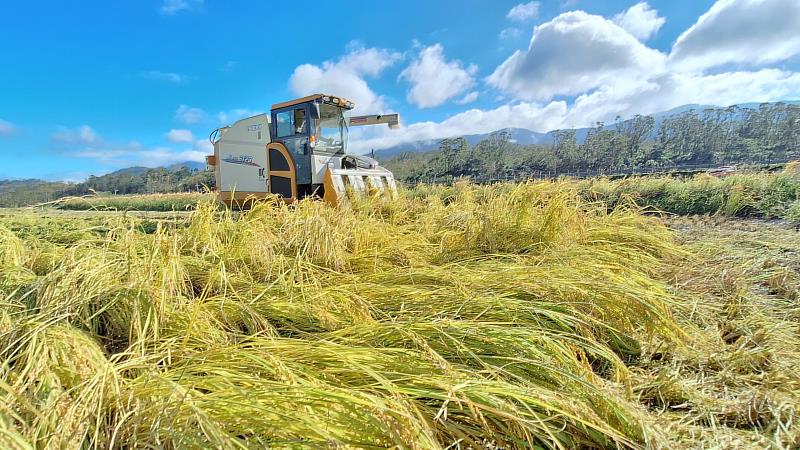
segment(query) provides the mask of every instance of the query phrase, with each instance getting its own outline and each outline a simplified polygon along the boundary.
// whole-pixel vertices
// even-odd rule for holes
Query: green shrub
[[[785,216],[785,218],[794,222],[800,225],[800,200],[795,200],[787,209]]]

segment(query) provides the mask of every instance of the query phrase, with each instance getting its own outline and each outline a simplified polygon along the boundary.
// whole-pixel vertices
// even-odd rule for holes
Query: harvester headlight
[[[329,102],[331,100],[330,97],[326,96],[324,96],[323,99],[324,102]]]
[[[339,104],[340,101],[339,98],[333,98],[332,102],[335,104]]]
[[[348,108],[352,108],[354,107],[354,103],[350,101],[348,101],[346,105]]]

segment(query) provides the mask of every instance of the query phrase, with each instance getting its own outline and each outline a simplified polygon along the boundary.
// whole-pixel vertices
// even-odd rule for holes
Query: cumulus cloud
[[[747,102],[775,101],[800,98],[800,73],[773,68],[728,71],[711,75],[682,64],[705,51],[699,36],[730,22],[725,16],[732,2],[721,0],[677,41],[670,57],[642,43],[663,25],[664,19],[644,1],[610,19],[577,11],[562,14],[534,29],[528,48],[515,52],[486,78],[486,84],[498,89],[509,103],[490,109],[470,109],[443,120],[413,123],[395,131],[384,127],[359,127],[351,130],[351,150],[359,153],[419,140],[434,140],[444,137],[482,133],[513,127],[543,132],[560,128],[591,126],[595,122],[663,111],[688,103],[726,105]],[[358,113],[385,112],[385,98],[372,90],[366,80],[377,77],[402,58],[401,54],[386,49],[368,48],[356,43],[349,45],[344,55],[320,64],[304,64],[295,68],[288,84],[297,96],[320,92],[342,95],[356,102]],[[474,80],[476,68],[445,57],[442,46],[438,44],[424,48],[416,47],[414,58],[399,77],[409,83],[408,101],[422,107],[431,107],[447,101],[462,104],[475,101],[480,95]],[[765,56],[762,61],[776,61],[797,53],[792,44],[794,35],[789,36],[778,26],[785,42],[762,50],[778,56]],[[208,114],[202,109],[181,105],[175,118],[187,124],[208,120]],[[713,37],[722,54],[735,47],[751,48],[740,41],[741,31]],[[211,151],[207,142],[196,140],[190,148],[169,152],[190,160],[190,151],[199,160]],[[245,109],[234,109],[213,115],[223,124],[258,112]],[[740,0],[744,4],[774,5],[786,0]],[[709,59],[711,66],[738,60],[723,56]],[[769,40],[765,35],[755,34],[756,48]],[[155,159],[162,148],[139,150],[152,152]]]
[[[758,71],[744,71],[723,73],[714,75],[702,75],[687,73],[663,73],[648,79],[622,85],[609,85],[590,93],[577,97],[565,121],[565,126],[585,126],[597,121],[610,121],[616,116],[629,117],[635,114],[646,114],[664,111],[686,104],[700,104],[724,106],[748,102],[767,102],[784,100],[788,98],[797,98],[800,92],[800,74],[774,69],[765,69]]]
[[[386,49],[367,48],[357,43],[351,43],[348,47],[346,54],[334,61],[325,61],[321,65],[305,64],[296,67],[289,81],[289,87],[295,95],[302,96],[318,93],[326,93],[343,96],[356,104],[355,110],[359,113],[378,113],[385,112],[386,106],[384,97],[375,93],[368,85],[366,78],[374,78],[381,74],[385,69],[395,64],[403,55]]]
[[[189,150],[174,150],[166,147],[146,148],[136,143],[132,143],[125,147],[121,148],[95,149],[87,149],[75,152],[73,156],[84,158],[94,159],[100,162],[119,167],[133,166],[156,167],[166,166],[185,161],[203,162],[207,153],[201,151]]]
[[[563,13],[551,21],[536,27],[527,50],[515,52],[487,78],[489,84],[517,99],[524,100],[547,100],[559,95],[576,95],[611,82],[629,79],[635,80],[664,66],[666,58],[663,54],[647,47],[615,23],[602,17],[588,14],[582,11]]]
[[[616,116],[629,117],[635,114],[650,114],[693,103],[724,106],[748,102],[766,102],[800,99],[800,72],[775,68],[730,71],[710,74],[669,63],[668,56],[646,46],[635,35],[644,40],[664,23],[643,1],[616,17],[616,22],[580,11],[565,13],[535,28],[528,49],[514,53],[486,79],[487,83],[501,91],[511,102],[490,110],[471,109],[442,120],[413,123],[398,131],[380,127],[365,127],[351,130],[351,151],[363,152],[415,141],[434,141],[443,137],[485,133],[512,126],[542,132],[555,129],[592,126],[597,121],[612,121]],[[473,101],[478,94],[476,90],[466,89],[462,101]],[[715,11],[730,2],[721,0],[704,17],[721,13]],[[650,25],[634,27],[636,15]],[[777,52],[782,55],[792,54],[791,45]],[[724,53],[730,44],[718,43]],[[732,46],[740,45],[738,32]],[[754,40],[763,43],[763,36],[757,35]],[[773,0],[759,0],[763,5]],[[707,23],[702,17],[697,24]],[[742,0],[747,4],[757,0]],[[683,39],[688,42],[697,37]],[[690,29],[685,35],[695,33]]]
[[[458,60],[447,61],[444,54],[444,49],[440,43],[421,49],[418,55],[400,75],[401,79],[408,81],[411,85],[407,95],[407,101],[421,108],[426,108],[438,106],[448,100],[465,92],[475,84],[473,77],[477,71],[477,66],[473,65],[466,67]]]
[[[750,65],[761,65],[784,60],[800,53],[800,3],[796,0],[719,0],[688,29],[678,37],[672,49],[670,60],[677,68],[685,70],[701,70],[729,63],[742,63]]]
[[[525,21],[535,19],[538,17],[540,5],[540,1],[530,1],[532,2],[516,4],[507,14],[506,18],[516,21]]]
[[[455,101],[455,103],[460,104],[467,104],[477,100],[479,94],[477,91],[473,91],[468,93],[460,99]]]
[[[0,137],[10,136],[16,132],[17,128],[15,125],[8,121],[0,119]]]
[[[511,127],[539,130],[559,128],[567,111],[566,101],[555,101],[545,105],[525,102],[504,105],[490,110],[472,109],[459,113],[441,122],[427,121],[404,126],[399,130],[390,130],[384,127],[364,127],[351,130],[350,150],[356,152],[366,152],[373,148],[378,149],[418,140],[433,140],[445,137],[489,132]]]
[[[156,167],[186,161],[203,161],[208,149],[198,139],[191,148],[176,149],[164,146],[148,147],[143,145],[137,141],[123,142],[112,142],[105,139],[91,127],[86,124],[75,129],[60,127],[51,137],[51,145],[54,150],[72,157],[93,159],[115,167],[137,166]]]
[[[160,81],[175,84],[180,84],[184,83],[189,80],[187,76],[172,72],[165,72],[154,70],[142,72],[139,75],[143,78],[150,80]]]
[[[639,40],[647,40],[657,32],[666,22],[665,18],[658,16],[658,11],[651,8],[647,2],[641,2],[614,16],[613,21]]]
[[[202,6],[205,0],[164,0],[158,11],[163,15],[173,15],[180,12],[196,9]]]
[[[174,118],[179,121],[190,125],[199,123],[205,120],[208,114],[202,109],[181,104],[176,111]]]
[[[102,139],[93,128],[87,125],[83,125],[75,129],[71,129],[64,127],[60,127],[51,137],[53,142],[60,144],[71,145],[73,144],[85,146],[92,146],[102,144]]]
[[[513,27],[503,28],[499,34],[499,38],[503,40],[507,40],[514,39],[521,36],[523,31],[519,28]]]
[[[616,116],[629,117],[633,115],[660,112],[686,104],[695,103],[725,106],[739,103],[779,101],[800,96],[800,73],[771,69],[750,72],[735,72],[713,75],[663,73],[652,78],[623,84],[611,84],[579,96],[570,105],[565,101],[553,101],[546,104],[534,102],[516,102],[488,110],[470,109],[439,122],[431,121],[414,123],[397,130],[390,130],[383,127],[365,127],[352,130],[350,148],[353,152],[367,152],[371,149],[379,149],[416,141],[436,140],[445,137],[485,133],[505,128],[521,128],[541,132],[564,128],[589,127],[600,121],[611,122]]]
[[[174,117],[176,120],[187,125],[194,125],[202,123],[213,124],[215,119],[218,125],[228,125],[241,119],[264,113],[263,111],[254,110],[245,108],[236,108],[215,113],[210,114],[203,109],[186,105],[180,105],[176,111]]]
[[[187,129],[172,129],[164,135],[168,141],[174,143],[191,143],[194,139],[193,133]]]
[[[259,111],[242,108],[233,109],[232,110],[219,112],[216,116],[220,124],[224,125],[228,125],[241,119],[251,117],[263,113]]]
[[[195,140],[192,150],[197,152],[201,152],[203,155],[212,154],[214,151],[214,147],[208,139]]]

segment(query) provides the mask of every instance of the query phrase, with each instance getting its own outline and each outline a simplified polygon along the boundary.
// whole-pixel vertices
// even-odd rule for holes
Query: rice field
[[[403,193],[397,202],[374,198],[336,209],[310,200],[291,207],[267,201],[244,214],[232,213],[203,198],[191,212],[151,219],[120,213],[46,217],[38,211],[0,216],[0,448],[407,448],[411,449],[724,448],[797,448],[800,443],[800,304],[800,235],[787,224],[708,217],[677,218],[645,213],[632,202],[608,203],[585,196],[575,183],[565,181],[480,187],[464,184]]]
[[[130,195],[115,195],[75,197],[68,197],[52,203],[56,208],[64,210],[85,211],[155,211],[166,212],[191,210],[200,202],[209,198],[211,194],[193,193],[168,193],[164,194]]]
[[[787,219],[800,222],[800,162],[791,162],[781,171],[776,173],[754,172],[742,172],[720,178],[704,174],[682,179],[667,176],[657,177],[634,177],[616,180],[597,178],[577,181],[576,186],[587,200],[605,202],[612,207],[618,204],[633,201],[640,205],[650,207],[660,211],[683,215],[712,214],[733,217],[755,217],[771,219]]]

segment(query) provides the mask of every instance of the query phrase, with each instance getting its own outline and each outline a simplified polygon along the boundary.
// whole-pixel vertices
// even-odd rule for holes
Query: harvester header
[[[229,205],[242,206],[253,200],[275,193],[289,203],[306,196],[317,196],[334,205],[347,201],[349,195],[377,191],[390,196],[396,196],[396,185],[393,174],[372,158],[347,153],[349,127],[384,124],[394,129],[399,127],[400,120],[397,114],[350,116],[354,103],[342,97],[325,94],[316,94],[272,105],[270,113],[253,116],[216,130],[209,136],[214,148],[214,155],[207,156],[207,165],[214,167],[218,199]]]

